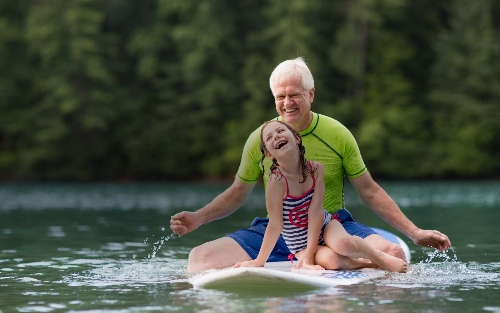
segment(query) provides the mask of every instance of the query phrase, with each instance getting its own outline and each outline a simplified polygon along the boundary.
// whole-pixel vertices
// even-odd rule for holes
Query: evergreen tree
[[[337,77],[336,82],[339,86],[337,101],[332,105],[331,114],[341,121],[349,128],[354,128],[358,126],[362,115],[361,106],[364,97],[366,65],[367,61],[367,47],[368,33],[372,23],[376,23],[377,19],[372,15],[373,9],[372,5],[374,1],[364,0],[358,0],[349,2],[343,2],[339,4],[341,14],[337,17],[343,22],[336,31],[334,45],[330,46],[330,50],[329,59],[333,68],[337,71],[334,75]]]
[[[114,48],[106,34],[100,31],[104,17],[98,5],[100,1],[88,0],[77,0],[69,2],[62,0],[38,1],[30,6],[27,19],[27,38],[36,69],[32,72],[34,83],[34,92],[38,98],[32,109],[33,117],[33,137],[29,147],[25,147],[23,153],[24,176],[49,179],[86,179],[107,174],[116,164],[113,160],[106,135],[111,129],[111,123],[116,115],[112,105],[114,97],[114,80],[107,67],[107,60],[113,56]]]
[[[495,142],[500,136],[500,88],[500,78],[498,37],[493,27],[491,14],[492,4],[489,0],[468,1],[464,0],[456,0],[453,5],[449,21],[449,27],[442,32],[436,44],[437,59],[432,71],[432,89],[428,97],[432,105],[433,133],[434,138],[430,160],[437,176],[450,175],[465,177],[471,177],[480,173],[487,176],[498,173],[500,168],[498,157],[500,150]]]
[[[318,4],[302,0],[280,1],[263,1],[260,11],[260,18],[252,21],[253,30],[248,33],[244,46],[246,54],[243,61],[242,75],[241,79],[243,90],[244,100],[238,104],[243,113],[240,117],[226,124],[226,134],[224,138],[226,145],[226,149],[224,155],[225,159],[234,173],[240,161],[242,148],[250,132],[266,121],[277,116],[273,97],[269,84],[270,75],[276,66],[283,61],[303,56],[313,72],[320,67],[321,61],[313,47],[315,41],[319,40],[314,32],[314,19],[319,9]]]
[[[335,67],[339,69],[345,80],[346,93],[340,102],[340,106],[350,110],[350,117],[347,124],[356,126],[351,128],[355,133],[364,158],[372,174],[396,177],[414,177],[419,175],[420,168],[413,166],[419,159],[423,150],[425,116],[421,106],[415,103],[413,83],[404,70],[404,65],[410,62],[415,55],[415,49],[403,32],[396,27],[390,27],[399,22],[399,16],[405,12],[406,6],[405,1],[359,1],[350,3],[345,26],[337,33],[338,43],[333,50],[332,57]]]
[[[334,116],[344,123],[349,128],[355,131],[364,117],[363,104],[365,99],[368,59],[371,48],[370,38],[373,32],[380,28],[387,16],[386,12],[402,7],[404,0],[356,0],[354,1],[339,1],[335,7],[336,15],[334,19],[340,22],[335,29],[333,44],[328,47],[328,60],[331,65],[328,70],[332,71],[329,80],[336,89],[335,101],[327,112],[327,114]]]
[[[151,25],[138,29],[130,44],[130,51],[138,56],[138,73],[140,85],[146,86],[150,99],[142,98],[145,102],[151,104],[151,114],[147,115],[148,121],[141,117],[137,126],[147,128],[139,129],[140,135],[130,148],[132,162],[145,173],[158,173],[172,177],[187,177],[197,175],[217,176],[224,172],[225,163],[220,160],[224,122],[235,115],[240,117],[240,95],[238,74],[241,69],[241,59],[242,51],[237,31],[237,25],[239,16],[237,3],[223,0],[211,1],[159,1]],[[153,162],[144,162],[145,157]]]
[[[0,179],[15,178],[19,175],[18,170],[22,163],[22,145],[30,137],[31,123],[30,116],[32,115],[30,104],[34,98],[29,92],[32,88],[28,58],[29,58],[28,49],[25,38],[25,17],[28,5],[27,1],[17,0],[5,0],[0,2]]]
[[[368,60],[368,72],[366,76],[366,94],[363,106],[363,119],[360,126],[358,139],[365,161],[373,174],[395,177],[414,177],[420,174],[419,162],[425,153],[425,130],[424,126],[425,118],[422,108],[412,100],[413,88],[412,83],[404,74],[401,69],[401,64],[412,57],[414,53],[411,45],[402,37],[385,30],[374,30],[370,35],[370,48]]]
[[[394,177],[467,177],[494,176],[500,174],[500,147],[495,141],[500,135],[499,21],[492,18],[500,13],[499,1],[488,0],[333,0],[304,1],[152,0],[99,1],[95,0],[2,0],[0,4],[0,179],[92,180],[97,179],[172,179],[200,177],[226,177],[234,174],[239,164],[243,145],[249,133],[265,121],[276,116],[273,98],[268,83],[271,72],[279,62],[300,56],[305,58],[314,75],[316,91],[313,110],[336,118],[355,134],[369,169],[373,174]]]

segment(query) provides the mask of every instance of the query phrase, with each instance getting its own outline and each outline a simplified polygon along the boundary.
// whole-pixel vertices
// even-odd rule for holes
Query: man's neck
[[[297,125],[291,125],[296,131],[301,132],[307,129],[311,124],[313,119],[313,115],[312,112],[309,112],[307,119],[304,119],[304,121],[300,121]]]

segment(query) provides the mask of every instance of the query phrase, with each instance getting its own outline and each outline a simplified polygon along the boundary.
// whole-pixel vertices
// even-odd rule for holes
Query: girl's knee
[[[354,252],[357,251],[358,247],[357,240],[358,237],[350,236],[352,235],[346,235],[348,236],[343,236],[336,239],[331,248],[338,253],[342,255],[349,255]]]

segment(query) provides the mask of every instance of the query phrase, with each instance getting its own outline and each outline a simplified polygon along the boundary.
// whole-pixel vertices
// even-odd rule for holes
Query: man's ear
[[[309,92],[310,99],[310,103],[311,105],[314,100],[314,97],[315,89],[313,86]]]

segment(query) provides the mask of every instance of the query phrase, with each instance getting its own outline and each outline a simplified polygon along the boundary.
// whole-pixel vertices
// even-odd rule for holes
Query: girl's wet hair
[[[262,175],[259,182],[262,182],[264,178],[264,174],[265,170],[264,165],[264,160],[266,157],[266,153],[270,154],[265,145],[263,136],[263,132],[265,128],[269,123],[276,122],[281,124],[288,128],[299,142],[297,145],[301,164],[302,174],[303,179],[298,183],[302,183],[306,181],[308,173],[314,175],[315,170],[310,168],[307,163],[305,156],[305,148],[302,144],[302,139],[300,135],[297,131],[287,124],[281,121],[276,120],[272,120],[267,122],[262,126],[260,136],[260,149],[262,156],[260,162],[262,169]],[[279,165],[276,159],[273,156],[272,163],[270,167],[270,175],[272,175],[278,167]]]

